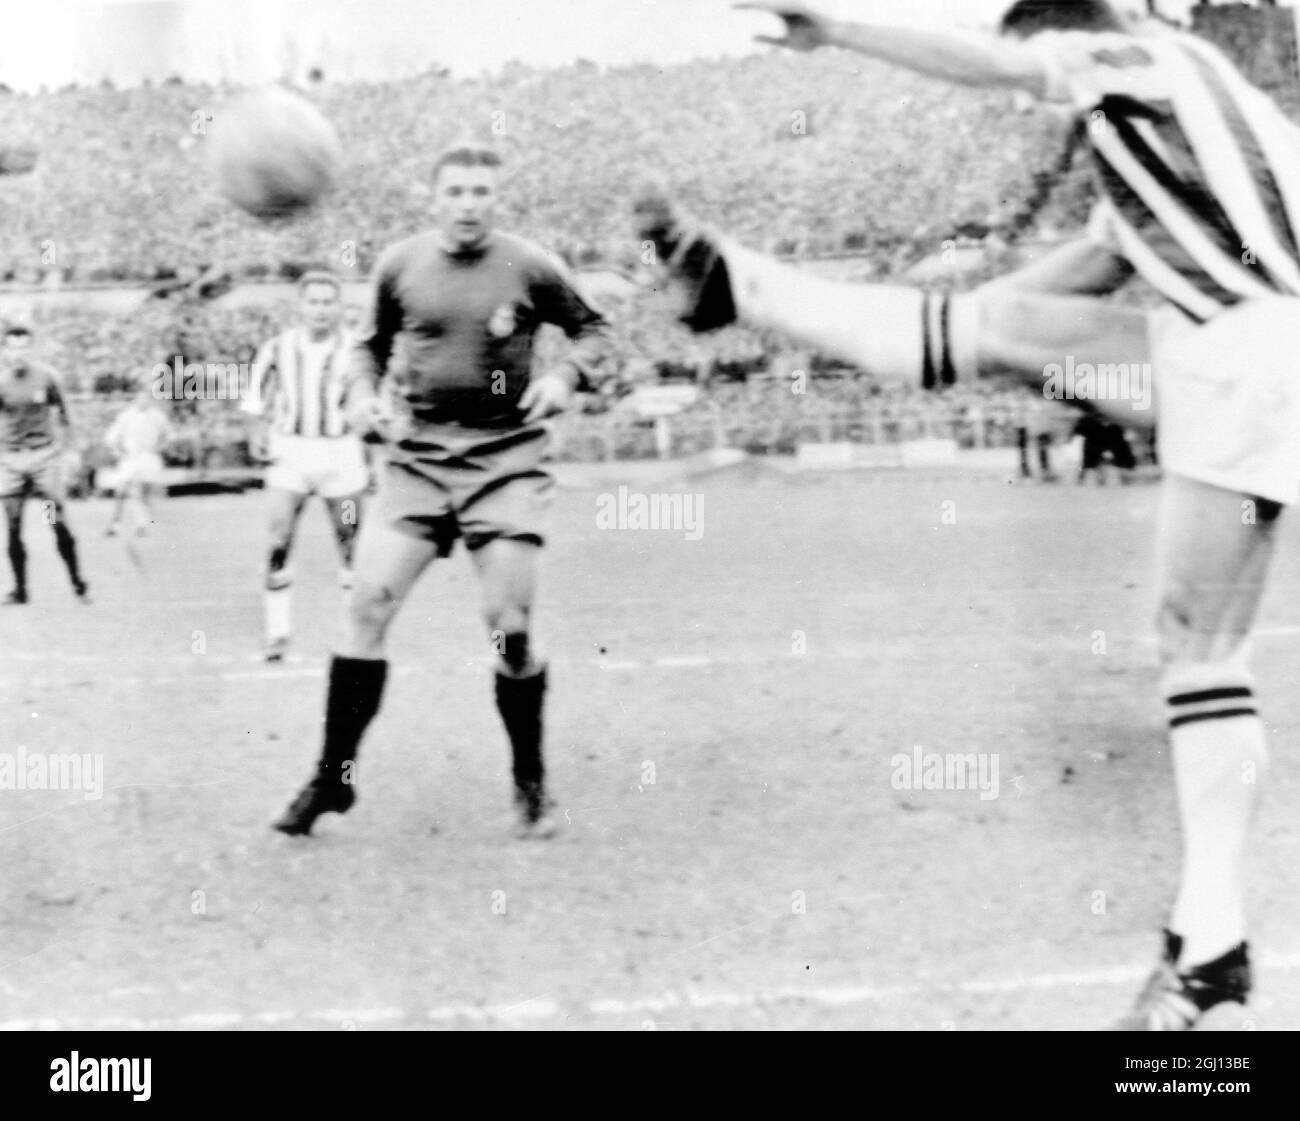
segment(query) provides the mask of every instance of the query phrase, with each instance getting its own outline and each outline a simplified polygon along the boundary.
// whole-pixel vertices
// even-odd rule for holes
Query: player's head
[[[433,169],[433,216],[447,246],[454,251],[473,249],[486,239],[492,228],[496,199],[498,170],[501,163],[500,156],[491,148],[479,145],[463,144],[446,150],[436,159]]]
[[[297,287],[300,314],[305,325],[313,332],[326,333],[335,329],[341,321],[342,311],[342,290],[340,281],[332,273],[322,270],[311,270],[300,276]]]
[[[6,327],[0,335],[0,351],[9,364],[15,365],[20,373],[26,371],[22,361],[29,350],[33,340],[32,332],[25,324],[15,323]]]
[[[1002,17],[999,28],[1001,34],[1024,39],[1043,31],[1123,32],[1126,26],[1121,16],[1106,0],[1017,0]]]

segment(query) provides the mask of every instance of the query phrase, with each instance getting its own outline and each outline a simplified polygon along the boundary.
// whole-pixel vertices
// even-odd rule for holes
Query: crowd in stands
[[[328,203],[293,221],[260,224],[220,199],[204,166],[204,143],[232,91],[172,82],[129,90],[73,88],[29,96],[0,91],[0,135],[40,149],[35,172],[0,181],[0,286],[139,286],[156,292],[126,316],[55,305],[34,311],[39,347],[77,396],[85,458],[93,466],[106,456],[95,435],[157,362],[250,363],[258,344],[290,321],[289,306],[229,306],[216,296],[231,285],[296,276],[309,267],[329,266],[346,279],[363,279],[382,246],[426,226],[432,153],[465,136],[493,142],[507,158],[499,223],[551,247],[582,273],[595,269],[622,280],[623,293],[603,304],[612,324],[614,355],[562,445],[566,456],[655,454],[655,435],[620,403],[639,384],[679,381],[708,387],[698,403],[671,423],[674,453],[724,445],[780,454],[807,440],[881,442],[945,435],[968,447],[1014,443],[1029,391],[994,385],[934,395],[887,389],[867,377],[788,350],[784,341],[736,328],[697,338],[676,324],[668,299],[645,284],[629,214],[631,193],[644,176],[671,184],[686,208],[754,246],[794,258],[851,255],[856,279],[886,279],[963,241],[982,248],[986,268],[963,276],[966,285],[1004,269],[1022,235],[1046,240],[1078,229],[1094,196],[1076,130],[1042,110],[1021,111],[1005,93],[963,92],[846,54],[771,54],[730,61],[601,69],[585,63],[547,71],[514,64],[489,77],[457,81],[438,68],[409,81],[339,86],[318,82],[307,93],[337,125],[347,160]],[[234,401],[184,401],[170,405],[178,435],[166,457],[174,466],[224,466],[249,462],[254,436]],[[564,340],[543,336],[537,360],[545,367]],[[789,371],[807,366],[805,391],[793,392]]]
[[[588,65],[542,70],[513,65],[491,77],[460,81],[435,70],[420,78],[383,84],[316,85],[306,92],[336,125],[346,154],[337,190],[316,212],[292,222],[261,224],[222,201],[205,166],[204,144],[233,91],[178,83],[126,90],[73,88],[45,94],[0,94],[0,134],[39,145],[36,171],[0,186],[0,281],[92,283],[192,279],[212,267],[238,278],[284,276],[323,262],[364,275],[380,248],[426,223],[430,159],[441,147],[466,135],[498,145],[507,160],[500,222],[580,263],[627,264],[638,254],[628,221],[629,191],[648,175],[673,183],[686,205],[758,247],[793,255],[839,252],[867,253],[885,270],[962,234],[976,236],[1005,225],[1065,144],[1069,133],[1055,117],[1038,111],[1015,117],[1009,95],[970,93],[954,98],[947,87],[851,56],[771,54],[726,62],[699,61],[663,69],[647,65],[604,70]],[[1088,191],[1081,170],[1062,190],[1048,224],[1077,222]]]

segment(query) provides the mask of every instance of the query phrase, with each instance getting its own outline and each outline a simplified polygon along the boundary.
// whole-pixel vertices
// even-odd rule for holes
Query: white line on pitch
[[[830,1009],[949,993],[972,995],[1005,994],[1133,984],[1147,975],[1150,967],[1142,966],[945,983],[880,986],[865,985],[810,988],[786,987],[758,992],[670,992],[655,996],[624,999],[603,998],[575,1006],[574,1011],[597,1016],[615,1016],[680,1009],[702,1010],[760,1006],[784,1003],[805,1003]],[[234,1012],[194,1013],[176,1017],[35,1018],[0,1021],[0,1031],[69,1030],[170,1030],[192,1028],[227,1028],[297,1022],[328,1024],[344,1029],[352,1025],[397,1023],[404,1021],[504,1023],[545,1020],[560,1015],[564,1005],[552,999],[541,997],[505,1005],[447,1005],[420,1012],[395,1007],[352,1010]],[[1262,958],[1261,966],[1266,973],[1300,973],[1300,954]]]
[[[553,660],[560,667],[582,666],[607,671],[634,671],[650,669],[698,669],[718,666],[796,664],[819,661],[861,661],[879,657],[890,649],[887,645],[869,646],[846,644],[823,652],[811,651],[801,654],[734,651],[713,655],[664,655],[639,659],[580,658]],[[95,675],[90,684],[138,685],[147,686],[193,683],[202,684],[214,681],[267,681],[322,678],[325,673],[324,659],[316,666],[272,668],[250,668],[259,660],[254,656],[244,658],[212,657],[208,665],[251,665],[247,670],[225,670],[215,673],[194,672],[182,674]],[[83,663],[111,661],[107,658],[54,654],[50,655],[10,655],[14,660]],[[1300,626],[1280,626],[1255,630],[1254,637],[1263,639],[1300,637]],[[66,682],[31,677],[22,683],[32,688],[52,688],[65,686]],[[1144,635],[1132,641],[1141,646],[1154,646],[1159,642],[1156,635]],[[401,675],[416,672],[417,667],[408,664],[395,666],[392,672]],[[473,658],[464,660],[467,666],[490,666],[490,659]],[[1053,645],[1037,642],[1036,648]]]

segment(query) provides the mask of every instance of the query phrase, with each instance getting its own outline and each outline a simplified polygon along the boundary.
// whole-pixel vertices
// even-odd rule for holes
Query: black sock
[[[498,673],[496,677],[496,703],[511,743],[513,758],[513,774],[516,787],[520,789],[535,788],[541,785],[544,775],[542,755],[542,715],[547,671],[543,669],[535,675],[523,678],[515,678]]]
[[[330,665],[323,744],[318,769],[319,777],[332,782],[342,782],[344,764],[355,759],[362,735],[379,709],[387,674],[388,664],[386,660],[357,659],[335,656]]]
[[[10,532],[8,547],[8,555],[13,573],[16,593],[26,593],[26,563],[27,553],[18,532]]]
[[[75,540],[69,530],[60,522],[54,526],[57,550],[65,565],[74,588],[78,588],[83,584],[79,572],[78,561]]]

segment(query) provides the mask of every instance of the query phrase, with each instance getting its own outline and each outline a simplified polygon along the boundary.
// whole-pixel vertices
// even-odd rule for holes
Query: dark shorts
[[[427,430],[384,450],[376,497],[367,513],[367,519],[438,545],[439,556],[449,555],[458,537],[472,551],[500,537],[543,545],[545,519],[554,484],[552,478],[540,465],[550,434],[539,426],[498,432],[441,429]]]
[[[0,499],[25,498],[29,497],[51,499],[58,502],[64,502],[67,496],[63,472],[63,452],[58,446],[40,448],[11,450],[0,454]]]

